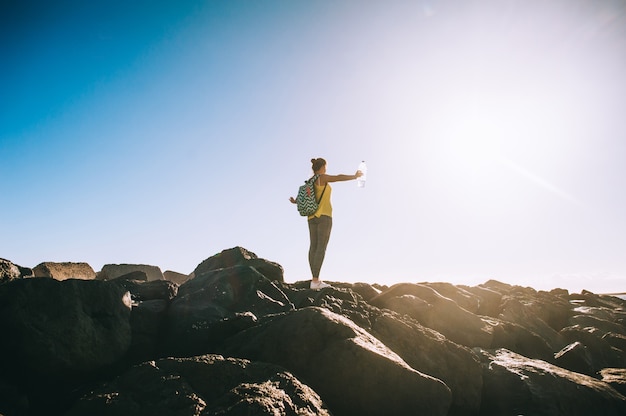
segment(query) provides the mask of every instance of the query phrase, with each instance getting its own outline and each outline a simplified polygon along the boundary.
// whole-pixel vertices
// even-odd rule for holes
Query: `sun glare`
[[[479,165],[491,160],[499,153],[498,146],[503,134],[496,122],[488,118],[486,114],[478,114],[476,112],[465,117],[460,118],[451,132],[452,150],[456,155],[460,159],[471,165]]]

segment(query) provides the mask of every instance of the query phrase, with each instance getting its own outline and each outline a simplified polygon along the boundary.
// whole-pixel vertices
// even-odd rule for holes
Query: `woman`
[[[354,180],[363,175],[359,170],[353,175],[330,175],[326,174],[326,161],[322,158],[311,159],[314,175],[319,175],[314,185],[316,195],[321,195],[318,210],[312,215],[308,217],[308,222],[310,237],[310,246],[308,255],[312,278],[310,289],[318,289],[331,286],[319,280],[320,271],[325,255],[326,248],[328,243],[332,226],[332,214],[331,197],[332,189],[329,183],[334,182]],[[295,204],[296,200],[290,196],[290,201]]]

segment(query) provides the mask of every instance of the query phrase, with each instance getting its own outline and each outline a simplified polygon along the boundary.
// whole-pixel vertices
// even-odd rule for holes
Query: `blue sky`
[[[310,158],[325,157],[330,173],[353,173],[362,158],[369,162],[368,184],[363,190],[351,182],[333,184],[334,227],[322,273],[322,279],[386,283],[436,281],[475,285],[491,279],[543,289],[558,287],[599,292],[626,291],[626,118],[626,2],[621,0],[485,1],[206,1],[52,1],[4,1],[0,13],[0,180],[2,184],[0,256],[30,268],[44,261],[87,261],[96,271],[107,263],[141,263],[189,274],[203,259],[237,244],[284,266],[286,281],[308,280],[308,226],[288,200],[310,173]]]

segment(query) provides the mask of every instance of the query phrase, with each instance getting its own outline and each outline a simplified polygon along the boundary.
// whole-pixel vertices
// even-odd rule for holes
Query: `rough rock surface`
[[[27,396],[17,404],[6,405],[18,409],[14,414],[55,414],[58,406],[62,406],[83,383],[104,372],[123,359],[131,343],[131,328],[130,324],[131,302],[129,294],[120,286],[106,282],[73,279],[60,281],[50,278],[16,280],[0,285],[0,378]],[[0,401],[0,414],[11,415]],[[24,406],[29,410],[25,413]]]
[[[102,270],[97,275],[97,279],[102,280],[111,280],[128,274],[134,272],[144,272],[148,281],[157,280],[163,280],[163,274],[158,266],[138,264],[107,264],[102,267]]]
[[[167,271],[163,272],[163,276],[165,280],[173,282],[179,285],[184,283],[185,282],[190,279],[190,276],[185,274],[179,273],[174,271],[166,270]]]
[[[389,312],[384,312],[379,315],[372,317],[372,324],[370,332],[414,369],[442,380],[451,389],[452,397],[451,407],[448,415],[477,414],[480,408],[482,391],[482,371],[479,359],[470,349],[459,345],[452,342],[439,333],[423,326],[416,321],[410,320]]]
[[[170,358],[147,362],[132,368],[111,382],[81,398],[65,416],[102,415],[176,415],[181,416],[220,415],[295,415],[324,416],[330,414],[315,391],[302,383],[291,374],[279,366],[213,355],[206,355],[190,358]]]
[[[446,415],[450,405],[451,391],[442,381],[413,369],[377,339],[348,319],[322,308],[311,307],[274,317],[233,337],[224,348],[225,352],[235,356],[245,357],[252,360],[275,363],[289,369],[297,376],[307,381],[329,406],[335,415],[427,414],[432,415]],[[285,338],[284,333],[292,334]]]
[[[227,268],[235,266],[249,266],[254,268],[268,279],[282,282],[284,281],[283,272],[283,268],[279,264],[260,258],[254,253],[241,247],[237,247],[225,250],[205,260],[197,266],[191,276],[198,276],[207,272],[223,268]]]
[[[293,306],[285,294],[272,282],[254,268],[249,266],[238,265],[233,267],[209,270],[188,281],[179,287],[177,296],[170,305],[165,323],[165,349],[179,354],[186,354],[206,352],[213,345],[220,342],[225,337],[257,323],[258,317],[293,310]]]
[[[626,397],[620,394],[608,384],[588,376],[566,370],[540,360],[534,360],[504,349],[492,351],[481,351],[484,367],[484,393],[481,414],[488,415],[516,415],[521,414],[544,415],[588,415],[600,413],[604,415],[626,415]]]
[[[154,280],[150,281],[130,279],[125,276],[134,276],[138,273],[145,275],[143,272],[134,272],[129,275],[125,275],[121,277],[111,280],[123,287],[130,292],[133,300],[138,301],[144,301],[160,299],[167,300],[171,300],[175,298],[177,294],[179,286],[172,282],[164,280]]]
[[[124,355],[131,341],[131,334],[129,321],[131,310],[130,297],[127,291],[117,285],[104,282],[76,280],[59,281],[49,278],[18,280],[0,285],[0,331],[3,340],[0,344],[0,355],[3,367],[15,370],[14,365],[19,363],[18,372],[23,370],[44,376],[63,374],[81,374],[113,363]]]
[[[33,269],[34,277],[49,277],[57,280],[76,279],[90,280],[95,279],[96,275],[91,266],[87,263],[61,262],[63,263],[51,262],[42,262]]]
[[[574,295],[560,288],[545,292],[491,280],[473,288],[441,282],[402,283],[392,286],[334,282],[332,287],[312,291],[307,282],[284,283],[280,266],[237,246],[204,260],[184,284],[149,277],[147,270],[128,268],[110,280],[85,280],[23,279],[32,274],[7,260],[0,262],[0,412],[3,416],[85,414],[103,415],[318,414],[348,415],[357,414],[534,415],[626,415],[626,300],[585,291]]]
[[[601,373],[602,380],[610,385],[622,395],[626,396],[626,368],[606,368],[601,370],[600,375]]]
[[[0,258],[0,282],[4,282],[21,278],[22,277],[18,266],[7,260]]]

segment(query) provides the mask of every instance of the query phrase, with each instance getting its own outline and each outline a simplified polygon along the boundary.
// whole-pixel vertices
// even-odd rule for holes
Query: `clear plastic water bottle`
[[[361,162],[358,167],[358,170],[362,172],[362,176],[360,176],[357,180],[357,187],[361,188],[365,187],[366,178],[367,168],[365,161],[361,161]]]

